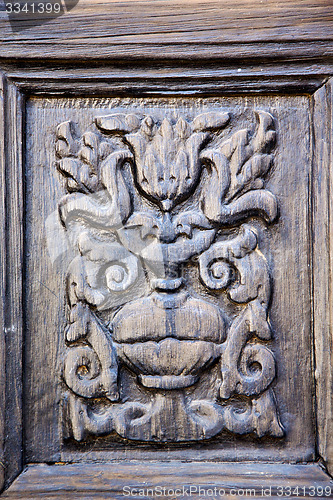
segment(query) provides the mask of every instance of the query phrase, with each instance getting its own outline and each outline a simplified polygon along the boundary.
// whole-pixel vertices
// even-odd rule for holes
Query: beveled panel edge
[[[332,230],[333,196],[332,155],[333,142],[332,115],[333,78],[313,95],[313,127],[314,141],[313,176],[312,180],[313,186],[312,212],[313,216],[312,226],[313,248],[312,264],[313,268],[313,309],[315,356],[316,402],[318,452],[326,462],[329,472],[333,475],[333,395],[332,391],[333,381],[333,345],[332,332],[333,310],[332,284],[333,278],[333,234]]]
[[[327,61],[322,64],[319,60],[305,63],[297,59],[292,62],[284,64],[280,62],[272,64],[262,61],[228,64],[224,60],[216,64],[208,63],[192,64],[188,61],[181,64],[159,61],[147,66],[147,61],[141,62],[106,64],[81,65],[77,62],[68,64],[63,60],[57,65],[40,62],[31,67],[23,68],[19,65],[2,65],[8,79],[22,91],[28,94],[41,95],[49,94],[114,96],[155,95],[188,95],[199,96],[223,94],[276,93],[283,94],[312,94],[325,83],[333,72],[333,61]]]
[[[317,488],[330,488],[333,496],[333,483],[319,464],[286,464],[224,463],[208,462],[204,463],[166,462],[149,462],[144,464],[132,461],[130,462],[117,462],[98,464],[58,464],[54,465],[38,464],[30,464],[8,490],[3,494],[2,498],[20,499],[29,498],[59,498],[63,499],[80,498],[120,499],[128,496],[132,498],[148,498],[147,491],[161,491],[160,498],[177,498],[167,493],[172,489],[179,498],[203,498],[203,491],[213,488],[218,488],[216,497],[235,498],[238,490],[252,490],[251,498],[263,498],[263,489],[270,498],[279,498],[281,491],[288,492],[290,488],[299,488],[303,498],[313,498]],[[140,495],[140,490],[145,491],[147,495]]]
[[[5,361],[6,357],[5,352],[5,271],[6,266],[5,243],[5,155],[5,108],[4,104],[5,98],[5,79],[3,74],[0,74],[0,267],[1,271],[0,276],[0,361],[0,447],[0,492],[3,486],[5,477],[4,455],[5,435],[5,407],[4,403],[5,399],[5,390],[6,378]]]
[[[2,278],[1,285],[1,300],[3,307],[1,335],[1,351],[0,386],[2,391],[0,429],[1,468],[4,472],[1,478],[5,486],[11,483],[22,469],[23,459],[22,393],[23,379],[23,365],[22,361],[23,349],[23,314],[22,310],[23,276],[23,155],[22,149],[24,97],[17,87],[6,80],[5,75],[1,75],[1,109],[0,140],[1,148],[0,152],[1,176],[1,255]]]
[[[14,174],[9,183],[9,191],[17,189],[22,189],[22,183],[16,181],[23,178],[22,163],[23,114],[24,104],[24,94],[28,95],[33,92],[34,87],[27,83],[26,78],[6,78],[7,75],[3,72],[1,78],[1,93],[6,104],[2,104],[1,112],[4,117],[2,129],[2,138],[6,137],[7,151],[9,151],[8,144],[15,143],[18,147],[18,153],[13,156],[11,163],[8,159],[10,153],[5,153],[2,145],[1,159],[2,165],[6,166],[7,171]],[[19,272],[14,282],[9,285],[10,293],[20,300],[14,304],[15,311],[8,312],[8,304],[13,303],[8,300],[3,307],[6,312],[6,317],[12,317],[13,314],[17,313],[18,327],[15,337],[9,340],[21,345],[20,352],[15,354],[15,360],[10,361],[11,366],[10,370],[16,371],[17,384],[18,394],[22,389],[22,365],[21,354],[23,349],[22,344],[22,311],[20,307],[22,296],[22,274]],[[17,215],[17,219],[12,220],[13,227],[15,227],[15,234],[12,242],[7,245],[7,253],[10,257],[14,256],[16,264],[21,269],[23,245],[22,237],[23,229],[23,197],[16,190],[15,200],[8,202],[6,210],[10,210]],[[6,487],[17,476],[22,468],[23,459],[22,448],[22,426],[21,422],[22,416],[22,403],[21,399],[17,414],[13,419],[12,414],[10,420],[15,422],[16,433],[16,443],[15,460],[11,465],[13,470],[10,476],[7,476]],[[322,89],[332,88],[331,82],[327,83],[328,75],[315,78],[315,84],[305,91],[303,86],[295,86],[295,93],[312,93],[316,90],[322,91]],[[64,79],[56,79],[56,83],[52,85],[47,82],[37,79],[35,88],[37,88],[38,82],[43,85],[43,89],[42,94],[52,94],[59,92],[69,95],[61,83]],[[73,78],[75,79],[69,84],[75,95],[90,95],[81,88],[79,78]],[[324,460],[330,460],[327,464],[332,475],[332,451],[327,459],[327,445],[321,446],[319,437],[319,447],[320,453]],[[102,92],[109,93],[112,86],[110,81],[108,84],[103,83],[101,86],[96,88],[96,93]],[[330,435],[324,423],[322,428],[320,422],[318,424],[320,428],[318,434],[322,433],[327,440]],[[315,336],[316,350],[316,356],[326,350],[321,347],[317,349],[318,335]],[[288,88],[290,89],[290,82],[298,82],[298,77],[289,80]],[[265,93],[265,88],[259,86],[256,91]],[[128,81],[120,88],[127,89],[128,96]],[[327,259],[322,265],[324,270],[327,270]],[[2,356],[11,349],[7,347],[2,352]],[[4,326],[0,333],[8,333]],[[326,364],[320,372],[326,373]],[[181,89],[178,94],[183,94],[185,90]],[[220,95],[223,94],[220,87],[218,91]],[[190,95],[196,95],[194,91],[187,94]],[[272,91],[273,92],[274,79],[272,79]],[[4,192],[2,191],[1,195],[4,200]],[[138,95],[137,89],[134,89],[135,94]],[[275,84],[280,79],[276,77]],[[322,211],[319,216],[322,221]],[[235,89],[235,82],[232,84]],[[8,129],[5,134],[6,127]]]

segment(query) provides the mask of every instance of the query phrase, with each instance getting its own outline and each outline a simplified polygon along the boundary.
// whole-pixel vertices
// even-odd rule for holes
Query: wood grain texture
[[[6,469],[6,482],[10,483],[20,471],[22,466],[22,364],[23,341],[22,336],[23,315],[22,311],[23,273],[23,184],[22,180],[23,166],[22,145],[23,123],[23,105],[21,95],[15,85],[10,84],[6,85],[5,115],[5,135],[6,153],[5,158],[6,192],[6,279],[5,334],[6,357],[5,364],[6,377],[5,386],[5,430],[6,436],[4,462]]]
[[[269,464],[260,464],[195,463],[168,462],[123,463],[81,465],[77,464],[65,465],[30,465],[1,497],[13,499],[40,498],[47,500],[52,498],[89,500],[93,498],[104,499],[143,498],[152,498],[151,489],[160,488],[159,498],[199,499],[204,497],[198,490],[199,486],[206,490],[214,487],[225,490],[223,497],[229,499],[236,498],[235,489],[248,490],[247,496],[243,493],[244,498],[263,498],[262,489],[264,488],[268,497],[276,499],[281,497],[277,496],[279,485],[287,492],[288,488],[305,487],[305,494],[302,498],[309,498],[312,491],[312,498],[321,498],[313,495],[318,487],[332,489],[332,495],[324,497],[333,499],[333,484],[318,464],[305,465]],[[181,494],[183,485],[188,494],[169,495],[163,493],[163,489],[180,489]],[[136,489],[136,494],[129,495],[130,488]],[[189,496],[189,486],[193,488]],[[150,487],[150,495],[145,494]]]
[[[254,433],[260,438],[267,436],[283,438],[284,434],[271,386],[276,374],[275,358],[269,348],[272,335],[267,316],[271,293],[269,265],[258,249],[259,230],[252,225],[254,216],[270,225],[278,217],[278,200],[265,186],[265,179],[273,166],[276,141],[275,118],[267,111],[258,111],[246,120],[247,128],[239,130],[242,113],[236,118],[233,113],[213,109],[202,113],[190,112],[175,103],[174,111],[141,108],[144,114],[116,113],[95,118],[95,126],[81,136],[75,134],[75,122],[67,121],[58,124],[55,148],[58,172],[66,178],[68,195],[59,202],[59,214],[67,235],[71,238],[73,216],[77,238],[74,247],[77,251],[67,273],[67,294],[70,313],[65,333],[67,348],[63,377],[67,390],[69,435],[82,442],[89,434],[104,435],[113,431],[123,438],[147,442],[179,442],[209,439],[224,430],[240,435]],[[198,256],[200,278],[204,288],[194,296],[190,286],[196,286],[195,280],[184,276],[184,265],[189,265],[193,256]],[[123,366],[137,378],[126,384]],[[231,237],[227,242],[222,240],[216,228],[222,229]],[[209,290],[225,302],[214,303],[208,295]],[[240,403],[246,412],[241,421],[237,416]],[[260,364],[261,373],[250,371],[253,363]],[[98,399],[99,411],[95,412],[90,403]],[[235,302],[243,307],[236,314],[233,308]],[[99,194],[100,201],[92,200],[92,194]],[[130,160],[134,169],[126,170]],[[228,136],[222,137],[228,124]],[[139,423],[138,412],[144,416]],[[229,316],[230,327],[225,326]]]
[[[299,0],[291,2],[287,0],[268,0],[263,3],[245,0],[238,1],[230,0],[222,3],[215,0],[188,0],[180,2],[166,0],[146,1],[139,0],[119,2],[114,0],[100,1],[81,0],[73,10],[40,26],[35,27],[29,16],[22,18],[21,27],[29,29],[12,32],[6,13],[2,10],[0,20],[0,28],[3,59],[20,58],[95,59],[120,58],[125,59],[143,57],[152,59],[181,58],[199,59],[212,58],[234,59],[267,57],[272,58],[292,57],[317,59],[332,54],[332,29],[333,7],[330,1]]]
[[[332,329],[333,313],[332,297],[333,231],[332,221],[333,203],[332,149],[333,145],[332,120],[332,104],[333,90],[331,81],[314,94],[314,107],[313,114],[314,136],[313,187],[313,268],[314,304],[315,363],[315,373],[317,385],[317,416],[319,453],[327,463],[329,470],[333,474],[333,395],[332,391],[333,383],[333,333]]]
[[[333,74],[333,65],[328,58],[322,63],[302,62],[295,63],[291,61],[282,67],[280,62],[268,63],[263,61],[235,63],[227,66],[221,62],[213,64],[202,61],[191,65],[187,64],[155,63],[149,66],[137,64],[109,64],[94,68],[82,64],[55,65],[51,62],[44,64],[42,68],[34,66],[22,69],[19,64],[6,65],[8,79],[16,84],[22,91],[39,95],[60,94],[75,95],[79,94],[100,96],[152,95],[182,95],[190,93],[194,95],[214,95],[230,93],[240,93],[244,94],[266,92],[278,94],[312,93],[325,83],[329,74]]]
[[[287,96],[229,97],[204,99],[168,97],[112,99],[82,98],[33,98],[27,102],[26,165],[27,193],[26,199],[27,207],[26,243],[27,259],[26,302],[27,314],[26,357],[26,423],[27,455],[28,461],[59,460],[60,452],[62,460],[129,459],[183,458],[201,460],[234,458],[236,446],[238,460],[257,459],[257,442],[251,438],[236,440],[229,436],[199,445],[157,448],[141,443],[136,445],[102,437],[81,445],[72,442],[62,449],[57,424],[60,412],[58,404],[61,390],[60,365],[65,353],[63,338],[66,320],[64,305],[65,275],[72,257],[67,253],[55,255],[52,264],[45,237],[45,222],[50,215],[58,218],[57,203],[65,192],[65,185],[53,165],[56,158],[54,150],[57,125],[68,120],[75,122],[81,132],[86,131],[94,122],[95,117],[117,112],[137,112],[149,106],[154,109],[159,106],[163,114],[182,105],[185,110],[197,110],[195,114],[211,110],[237,112],[240,118],[246,110],[249,121],[253,119],[253,110],[265,110],[274,114],[278,125],[278,143],[276,153],[276,164],[268,181],[268,188],[279,198],[281,210],[279,222],[261,232],[260,250],[268,257],[274,279],[274,288],[270,318],[274,331],[274,350],[277,358],[278,376],[274,389],[282,409],[281,420],[286,429],[286,439],[277,444],[268,439],[260,445],[260,455],[263,460],[312,460],[314,456],[314,433],[312,400],[310,304],[308,253],[309,246],[308,221],[310,137],[309,98],[305,96]],[[248,122],[243,118],[238,127],[246,127]],[[56,250],[57,246],[49,245],[49,250]],[[62,231],[53,233],[59,239]],[[201,289],[196,293],[208,293]]]
[[[5,216],[6,212],[5,207],[5,108],[4,104],[5,98],[5,79],[3,74],[0,74],[0,186],[0,275],[0,362],[0,492],[4,484],[5,474],[4,458],[5,436],[5,426],[6,378],[5,362],[6,358],[5,329],[5,277],[6,261],[5,234],[6,220]]]
[[[190,93],[198,98],[209,95],[263,93],[280,94],[281,101],[294,93],[313,93],[332,75],[333,38],[332,34],[333,6],[329,0],[267,1],[263,4],[247,0],[222,2],[117,1],[97,2],[82,0],[73,11],[42,26],[33,27],[28,19],[24,23],[29,29],[13,33],[4,12],[0,10],[0,57],[3,69],[8,72],[9,80],[25,92],[41,94],[49,102],[50,94],[112,96],[184,95]],[[307,105],[295,103],[297,121],[290,120],[281,132],[285,146],[278,162],[286,166],[285,177],[273,172],[270,185],[282,196],[282,226],[271,239],[270,233],[263,244],[272,255],[280,247],[270,263],[279,276],[274,289],[271,320],[284,334],[277,352],[279,366],[278,379],[285,388],[276,390],[280,402],[287,393],[289,398],[282,409],[284,422],[292,432],[295,420],[291,409],[296,407],[300,417],[295,436],[296,451],[280,449],[272,455],[269,442],[260,451],[261,459],[314,459],[313,432],[315,428],[311,401],[313,397],[311,362],[309,265],[313,265],[314,329],[316,355],[318,450],[332,472],[332,317],[331,274],[332,222],[328,215],[332,213],[332,180],[329,174],[331,159],[332,87],[329,83],[315,94],[313,113],[309,120]],[[64,187],[48,171],[52,162],[47,153],[53,146],[52,128],[58,121],[50,123],[45,109],[30,119],[36,121],[36,129],[27,140],[27,146],[37,137],[42,157],[29,157],[27,205],[27,247],[36,260],[28,255],[26,301],[28,316],[25,358],[25,430],[28,461],[57,460],[60,456],[59,414],[60,370],[58,361],[62,354],[62,332],[64,328],[63,274],[44,263],[48,257],[40,215],[51,214]],[[6,343],[0,359],[7,353],[6,369],[0,372],[0,383],[9,397],[9,403],[0,432],[9,437],[4,460],[8,463],[7,484],[20,471],[21,463],[21,318],[22,214],[21,116],[18,90],[10,83],[5,106],[1,110],[13,125],[0,124],[9,146],[6,153],[0,136],[0,156],[8,174],[8,239],[9,255],[8,305],[5,314]],[[39,466],[29,468],[8,493],[14,498],[75,498],[89,492],[87,498],[122,498],[121,489],[127,476],[131,475],[143,484],[147,476],[147,466],[142,473],[118,464],[119,485],[109,489],[115,473],[103,476],[106,465],[97,466],[90,464],[72,470]],[[61,451],[62,459],[83,461],[118,457],[146,459],[172,458],[204,460],[219,459],[222,451],[211,446],[163,450],[115,446],[111,453],[99,440],[81,449],[73,447]],[[308,484],[326,484],[327,477],[316,465],[288,467],[274,464],[274,474],[289,477],[288,484],[298,484],[301,477]],[[204,474],[224,475],[237,485],[245,471],[243,463],[236,479],[229,467],[209,463]],[[311,126],[314,130],[313,201],[308,210],[311,145]],[[178,472],[188,477],[198,466],[194,464],[181,469],[179,463],[165,476],[167,485]],[[224,457],[235,458],[235,442],[221,444]],[[237,459],[247,459],[251,445],[243,441],[237,452]],[[72,99],[70,105],[79,122],[83,110]],[[263,465],[252,474],[268,477],[272,474]],[[38,133],[45,128],[50,134],[44,145]],[[150,470],[156,478],[161,476],[164,464]],[[313,260],[309,260],[310,236],[314,238]],[[308,230],[311,207],[314,211],[312,234]],[[287,152],[288,137],[294,137],[291,156]],[[295,355],[285,366],[282,362],[290,352]],[[67,120],[67,115],[59,113],[57,119]],[[289,165],[295,167],[296,177],[290,173]],[[259,455],[252,446],[252,456],[256,459]],[[74,475],[72,489],[68,492],[68,485]],[[95,491],[89,488],[92,482],[97,482]],[[48,486],[44,486],[48,475],[52,477]],[[43,198],[39,198],[41,185],[44,190]]]

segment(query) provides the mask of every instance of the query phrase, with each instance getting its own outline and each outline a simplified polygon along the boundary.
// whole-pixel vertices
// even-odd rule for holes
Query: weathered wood
[[[5,78],[3,74],[0,74],[0,187],[0,276],[0,364],[0,492],[4,486],[5,472],[4,458],[5,436],[5,415],[6,393],[6,371],[5,366],[6,355],[5,332],[5,281],[6,259],[5,236],[6,220],[5,197],[5,107]]]
[[[0,459],[7,467],[7,485],[22,468],[22,436],[24,432],[25,463],[63,460],[82,462],[82,466],[31,467],[10,489],[11,498],[68,498],[71,494],[82,497],[123,498],[121,489],[128,474],[144,485],[150,467],[154,482],[162,477],[189,478],[195,483],[198,469],[201,480],[225,474],[227,484],[254,485],[250,474],[263,476],[268,487],[282,483],[297,486],[301,477],[309,485],[325,485],[328,477],[313,463],[307,466],[282,465],[277,462],[313,461],[321,457],[333,473],[332,374],[332,298],[331,294],[332,202],[331,151],[332,83],[320,88],[333,73],[332,5],[325,0],[248,2],[189,1],[118,1],[92,2],[81,0],[73,11],[44,25],[12,33],[3,9],[0,13],[0,61],[8,79],[0,114],[0,157],[6,172],[7,229],[1,218],[1,263],[8,271],[6,283],[2,277],[0,291],[6,292],[4,339],[0,338],[0,387],[8,405],[4,416],[0,415]],[[62,372],[63,361],[70,344],[81,343],[79,361],[88,357],[78,325],[83,326],[87,307],[79,308],[72,301],[65,347],[63,336],[66,326],[65,275],[72,256],[51,260],[44,235],[49,216],[57,217],[57,204],[66,188],[53,166],[57,125],[71,119],[82,132],[91,128],[95,117],[125,110],[134,103],[143,113],[148,102],[151,107],[164,100],[176,108],[190,94],[186,107],[205,106],[209,99],[225,111],[266,110],[276,117],[277,147],[275,151],[275,166],[268,175],[268,188],[278,197],[281,218],[268,228],[257,220],[258,246],[272,274],[273,292],[269,310],[274,336],[272,344],[278,373],[267,376],[274,391],[286,437],[258,439],[252,435],[240,438],[227,434],[213,440],[181,444],[177,438],[191,435],[191,429],[180,428],[172,445],[125,442],[115,435],[88,438],[79,445],[70,435],[76,424],[76,437],[87,431],[109,432],[108,422],[100,426],[99,413],[82,432],[82,421],[73,425],[61,405],[61,396],[69,387],[76,394],[72,409],[83,402],[91,387],[81,385],[87,368],[71,358]],[[209,260],[210,254],[200,261],[201,268],[211,264],[211,274],[203,272],[194,293],[216,301],[218,290],[203,288],[213,282],[212,273],[223,274],[223,265]],[[180,381],[144,373],[144,387],[153,393]],[[96,466],[86,461],[120,459],[143,461],[137,466],[116,463],[119,485],[109,488],[116,472],[107,465]],[[247,381],[237,374],[239,359],[229,359],[237,379],[225,379],[222,395],[233,387],[245,390]],[[255,466],[201,463],[221,459],[236,460],[274,460],[274,470],[262,463]],[[24,260],[26,280],[24,284],[25,332],[24,373],[22,369],[22,266]],[[198,460],[201,464],[177,464],[165,471],[166,464],[146,462],[149,460]],[[205,158],[206,165],[215,168],[221,151],[213,148]],[[101,343],[97,325],[94,348],[105,361],[107,349]],[[107,276],[107,285],[114,286],[123,270],[114,268]],[[29,99],[25,117],[21,113],[22,100],[21,92],[40,95]],[[25,259],[21,257],[23,208],[25,212]],[[25,167],[23,172],[21,142],[26,119]],[[210,215],[219,208],[215,199],[206,194]],[[84,153],[93,160],[93,143],[89,135]],[[264,285],[262,266],[255,270],[261,292]],[[106,396],[98,379],[92,395]],[[110,399],[116,399],[115,383],[107,386]],[[21,414],[22,378],[24,382],[24,425]],[[235,472],[252,471],[242,483]],[[92,188],[86,171],[78,180]],[[178,418],[173,416],[159,426],[175,425]],[[119,387],[128,398],[129,379]],[[199,373],[186,373],[182,382],[191,381]],[[93,237],[92,244],[96,254],[102,251]],[[67,489],[73,475],[77,478],[71,492]],[[7,234],[7,263],[2,249]],[[26,198],[23,202],[23,179],[26,174]],[[84,484],[77,486],[80,474],[87,476]],[[104,485],[96,484],[106,469]],[[188,349],[181,362],[193,357]],[[126,328],[129,338],[136,325]],[[124,132],[119,121],[116,136]],[[314,369],[316,369],[316,403],[314,389]],[[221,175],[213,185],[221,188]],[[222,242],[217,250],[226,255]],[[310,167],[313,141],[313,173]],[[1,457],[2,443],[6,440],[5,451]],[[68,160],[73,161],[76,151],[72,151]],[[69,140],[61,129],[65,144]],[[46,476],[52,478],[44,488]],[[113,130],[104,127],[107,136]],[[149,192],[149,204],[155,195]],[[125,360],[130,356],[119,351]],[[59,93],[68,97],[58,100]],[[315,331],[312,339],[311,320]],[[146,335],[147,328],[137,333]],[[151,355],[152,364],[159,362]],[[159,98],[151,102],[151,94]],[[92,95],[93,99],[78,97]]]
[[[22,328],[23,316],[22,303],[23,281],[23,185],[22,181],[23,169],[22,143],[23,137],[23,104],[22,97],[15,85],[7,84],[5,95],[5,119],[1,126],[5,128],[4,135],[5,152],[4,159],[4,168],[6,179],[6,209],[5,240],[6,244],[5,287],[5,343],[4,341],[6,357],[4,365],[6,375],[5,386],[5,440],[4,459],[6,484],[10,483],[20,472],[22,465],[22,378],[22,361],[23,351]]]
[[[196,499],[209,497],[216,498],[255,498],[259,499],[267,497],[276,499],[281,497],[298,498],[293,494],[298,486],[299,498],[333,498],[333,484],[318,464],[304,465],[238,463],[228,464],[214,463],[148,462],[144,464],[116,462],[111,464],[69,465],[32,465],[27,468],[8,490],[3,494],[1,498],[20,499],[32,498],[87,499],[95,498],[104,499],[109,498],[114,500],[128,497],[134,499],[153,498],[152,492],[159,493],[158,498]],[[217,491],[214,497],[214,487]],[[201,494],[198,487],[202,487]]]
[[[74,250],[76,254],[67,271],[67,295],[70,312],[66,334],[67,346],[63,377],[66,387],[67,424],[72,427],[69,435],[82,442],[89,434],[102,435],[114,431],[123,438],[151,442],[178,442],[208,439],[227,429],[232,433],[282,437],[284,432],[279,420],[271,384],[276,372],[274,355],[263,343],[273,338],[267,318],[271,294],[269,265],[259,252],[257,231],[252,224],[254,215],[270,224],[277,218],[277,199],[265,186],[265,179],[274,162],[273,150],[276,143],[275,120],[267,111],[256,111],[257,125],[249,122],[246,129],[240,129],[232,113],[208,108],[204,111],[186,112],[176,103],[172,114],[165,109],[161,112],[157,102],[154,111],[121,113],[95,117],[95,127],[77,137],[74,122],[64,121],[57,126],[56,152],[58,169],[67,179],[68,195],[59,202],[59,214],[67,235],[72,240],[72,222],[76,221]],[[189,279],[181,268],[195,256],[199,256],[199,273],[204,289],[193,296]],[[226,299],[244,307],[226,323],[231,304]],[[220,239],[216,227],[227,231],[231,225],[238,228],[230,231],[228,243]],[[238,418],[231,396],[244,405],[242,418]],[[91,404],[97,397],[104,411],[95,412]],[[128,384],[124,366],[138,379]],[[216,304],[206,294],[215,291],[219,300]],[[229,138],[220,135],[230,122]],[[253,362],[260,366],[260,374],[251,370]],[[133,162],[132,174],[125,169],[129,161]],[[201,382],[206,376],[211,392]],[[240,278],[232,278],[233,268]],[[218,371],[211,368],[218,362]],[[176,421],[170,426],[171,415]]]
[[[41,26],[34,27],[29,15],[21,21],[23,27],[30,27],[26,30],[12,32],[5,12],[1,11],[0,28],[3,58],[16,58],[97,59],[118,58],[127,59],[135,57],[166,59],[171,58],[209,59],[218,57],[225,59],[276,57],[320,58],[333,53],[332,30],[333,7],[330,2],[309,0],[303,1],[268,0],[264,3],[229,0],[222,3],[212,0],[207,0],[203,3],[196,0],[177,1],[161,0],[152,2],[139,0],[121,2],[114,0],[96,2],[82,0],[69,12]]]
[[[3,53],[3,62],[10,62],[21,57],[25,60],[34,62],[38,61],[53,60],[57,62],[74,62],[88,60],[94,61],[98,60],[102,63],[109,60],[122,61],[151,61],[162,62],[172,60],[202,61],[237,62],[242,64],[247,61],[261,63],[266,60],[277,60],[281,63],[290,60],[308,61],[316,64],[317,62],[331,59],[333,51],[333,43],[328,40],[289,42],[282,41],[278,43],[262,42],[245,44],[241,43],[187,43],[181,44],[173,43],[147,44],[113,43],[112,39],[107,42],[103,40],[100,44],[95,38],[92,46],[80,39],[78,44],[71,43],[72,36],[68,34],[63,42],[58,44],[50,43],[20,42],[16,43],[11,40],[2,43]],[[98,51],[95,50],[98,43]]]
[[[289,97],[246,97],[248,115],[238,127],[247,128],[250,122],[254,126],[252,110],[273,110],[278,126],[278,137],[275,166],[268,180],[268,187],[280,201],[281,216],[280,221],[262,233],[259,248],[269,260],[274,281],[274,290],[271,313],[271,321],[275,332],[273,345],[277,346],[275,354],[278,358],[278,377],[274,389],[278,391],[278,403],[283,408],[281,419],[287,430],[283,446],[267,440],[260,444],[261,459],[314,459],[314,437],[311,386],[310,295],[308,257],[310,242],[307,230],[308,220],[310,138],[309,101],[305,96]],[[60,176],[52,165],[55,159],[54,145],[56,126],[69,119],[76,123],[81,134],[92,128],[95,117],[126,110],[144,112],[147,101],[143,99],[44,99],[40,97],[28,100],[27,111],[27,253],[26,303],[27,307],[26,365],[26,405],[27,419],[26,423],[27,455],[29,461],[58,460],[61,445],[56,423],[60,413],[58,408],[60,363],[65,351],[62,336],[65,328],[64,293],[64,277],[71,258],[61,258],[52,265],[45,244],[43,231],[46,217],[53,213],[57,216],[57,202],[65,192]],[[111,438],[99,438],[92,447],[72,443],[61,451],[62,460],[77,460],[133,457],[139,459],[162,457],[167,458],[206,459],[233,458],[236,441],[228,436],[199,447],[153,449],[147,445],[134,446]],[[200,99],[200,111],[221,110],[243,116],[245,98],[226,98]],[[187,110],[197,105],[195,99],[174,98],[151,98],[148,105],[163,109],[177,109],[184,105]],[[65,144],[72,145],[72,154],[61,168],[64,173],[75,159],[78,135],[72,140],[68,134],[71,129],[62,125],[58,131]],[[237,456],[246,459],[257,457],[256,440],[238,441]],[[290,279],[290,267],[299,280]],[[74,339],[78,333],[73,331],[69,338]],[[289,133],[297,128],[299,135]],[[86,172],[80,181],[86,183]],[[50,248],[56,250],[57,246],[51,243]],[[236,117],[233,126],[238,130]],[[45,147],[39,148],[41,140]],[[50,347],[46,350],[41,348],[45,345]]]
[[[313,224],[312,228],[313,242],[313,259],[314,319],[315,367],[317,394],[317,416],[319,453],[327,463],[329,470],[333,474],[333,328],[333,299],[332,295],[333,273],[332,267],[333,259],[333,223],[332,219],[333,209],[333,178],[332,171],[333,167],[332,158],[333,138],[332,117],[333,109],[332,104],[333,92],[332,80],[314,94],[313,122],[314,132],[313,188]]]
[[[59,69],[51,64],[46,66],[42,71],[31,69],[22,70],[14,65],[8,67],[8,76],[22,91],[39,95],[62,94],[74,95],[80,93],[84,95],[93,95],[97,98],[123,95],[127,96],[130,89],[131,95],[150,95],[153,91],[154,95],[182,95],[190,92],[194,96],[200,96],[241,93],[246,95],[263,92],[273,94],[279,94],[312,93],[322,85],[333,71],[333,66],[328,59],[321,65],[308,63],[284,66],[282,72],[280,62],[271,65],[262,61],[254,67],[252,62],[241,63],[241,68],[236,64],[232,68],[202,63],[195,67],[164,65],[159,63],[157,67],[136,66],[130,67],[112,66],[94,69],[73,65]]]

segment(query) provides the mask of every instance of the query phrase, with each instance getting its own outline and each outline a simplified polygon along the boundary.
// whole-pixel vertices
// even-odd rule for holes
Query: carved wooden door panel
[[[288,47],[279,41],[286,52],[284,62],[263,63],[256,75],[249,61],[235,71],[234,65],[214,67],[199,54],[193,68],[183,62],[139,64],[103,60],[102,45],[98,49],[99,62],[94,65],[86,53],[87,66],[67,63],[57,50],[44,65],[41,60],[22,70],[17,63],[3,57],[1,124],[3,177],[3,244],[4,338],[2,383],[4,400],[1,417],[1,456],[5,487],[25,468],[3,498],[152,498],[202,498],[214,494],[216,498],[239,498],[251,490],[251,497],[333,497],[332,468],[331,208],[332,74],[329,57],[316,45],[312,57],[321,55],[322,66],[314,67],[295,52],[289,62]]]
[[[291,268],[298,278],[297,287],[309,291],[307,215],[309,164],[309,108],[305,97],[289,98],[283,107],[275,97],[256,99],[203,99],[198,101],[174,98],[106,100],[74,100],[80,111],[73,109],[74,101],[54,98],[50,104],[37,98],[27,103],[27,210],[31,222],[27,229],[27,306],[34,304],[27,317],[29,382],[27,436],[32,453],[44,445],[39,438],[52,423],[40,418],[45,390],[53,391],[46,417],[59,422],[62,438],[78,451],[82,442],[105,443],[118,454],[128,446],[136,453],[134,443],[172,443],[210,441],[211,455],[230,457],[230,449],[248,458],[256,458],[257,446],[239,441],[236,436],[252,434],[264,441],[260,451],[268,457],[295,454],[306,460],[313,455],[312,404],[309,383],[311,376],[311,350],[308,293],[299,308],[300,295],[289,291],[286,282]],[[48,344],[51,323],[58,349],[36,360],[37,341]],[[301,123],[301,136],[292,145],[287,131]],[[295,416],[282,416],[288,400],[297,402]],[[285,354],[291,329],[295,333],[301,324],[303,329]],[[36,133],[47,147],[40,153]],[[50,196],[40,196],[41,186]],[[168,453],[182,454],[177,447]],[[37,294],[42,282],[45,292]],[[44,256],[35,258],[42,247]],[[302,359],[303,374],[298,371]]]

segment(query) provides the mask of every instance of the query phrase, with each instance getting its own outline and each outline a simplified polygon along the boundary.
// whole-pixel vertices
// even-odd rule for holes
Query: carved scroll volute
[[[235,392],[249,396],[260,393],[269,386],[275,375],[275,364],[273,356],[262,344],[253,344],[246,346],[247,341],[254,336],[261,340],[266,341],[271,338],[271,331],[267,319],[267,309],[270,296],[270,281],[269,272],[266,260],[257,250],[257,237],[254,231],[247,225],[243,225],[239,234],[235,239],[224,242],[215,243],[210,249],[201,255],[199,261],[201,278],[208,287],[215,289],[228,287],[228,295],[232,301],[246,306],[234,320],[229,331],[227,340],[223,346],[222,357],[222,371],[223,377],[220,394],[223,399],[227,399]],[[237,272],[238,276],[233,284],[230,284],[231,271],[232,266]],[[261,370],[251,372],[250,365],[255,363],[260,366]]]
[[[80,336],[85,338],[87,342],[83,345],[75,345],[69,348],[64,365],[64,379],[68,387],[72,390],[74,394],[87,398],[94,398],[104,396],[111,401],[116,401],[119,397],[117,382],[118,376],[118,368],[115,351],[109,341],[107,334],[96,319],[91,314],[86,326],[86,333],[84,336],[80,331]],[[67,338],[73,338],[73,329],[79,327],[79,325],[71,325],[71,337],[67,334]]]
[[[231,324],[226,341],[222,347],[221,360],[220,364],[221,368],[222,381],[219,394],[221,399],[227,400],[235,393],[242,395],[254,397],[256,402],[264,398],[266,410],[265,420],[266,426],[261,422],[261,435],[268,433],[278,436],[283,436],[283,430],[276,415],[274,400],[270,390],[266,393],[275,376],[275,360],[273,354],[262,342],[269,341],[272,337],[271,329],[268,322],[267,313],[271,291],[269,269],[266,260],[257,247],[257,234],[251,226],[244,224],[240,229],[239,234],[233,239],[215,243],[199,257],[200,276],[207,287],[215,290],[222,289],[226,290],[229,297],[233,302],[244,306],[240,313],[236,316]]]
[[[117,113],[96,118],[94,126],[80,137],[75,124],[66,122],[58,126],[56,148],[59,172],[66,177],[68,194],[59,203],[60,220],[74,243],[76,254],[69,267],[67,279],[67,298],[70,311],[65,335],[66,345],[63,378],[66,389],[65,411],[70,437],[81,441],[89,434],[107,434],[113,432],[126,439],[144,441],[172,442],[208,439],[226,429],[234,433],[283,436],[272,388],[276,375],[268,313],[271,289],[271,280],[267,261],[258,248],[258,234],[251,223],[240,224],[254,216],[271,223],[278,215],[276,197],[265,188],[264,180],[273,163],[276,136],[273,117],[267,111],[258,111],[256,126],[234,132],[229,112],[210,112],[191,117],[171,115],[159,119],[154,115]],[[182,266],[193,265],[192,257],[197,257],[201,282],[207,290],[225,296],[226,311],[208,298],[209,294],[194,293],[188,280],[181,274]],[[238,411],[239,403],[244,405],[243,411]]]

